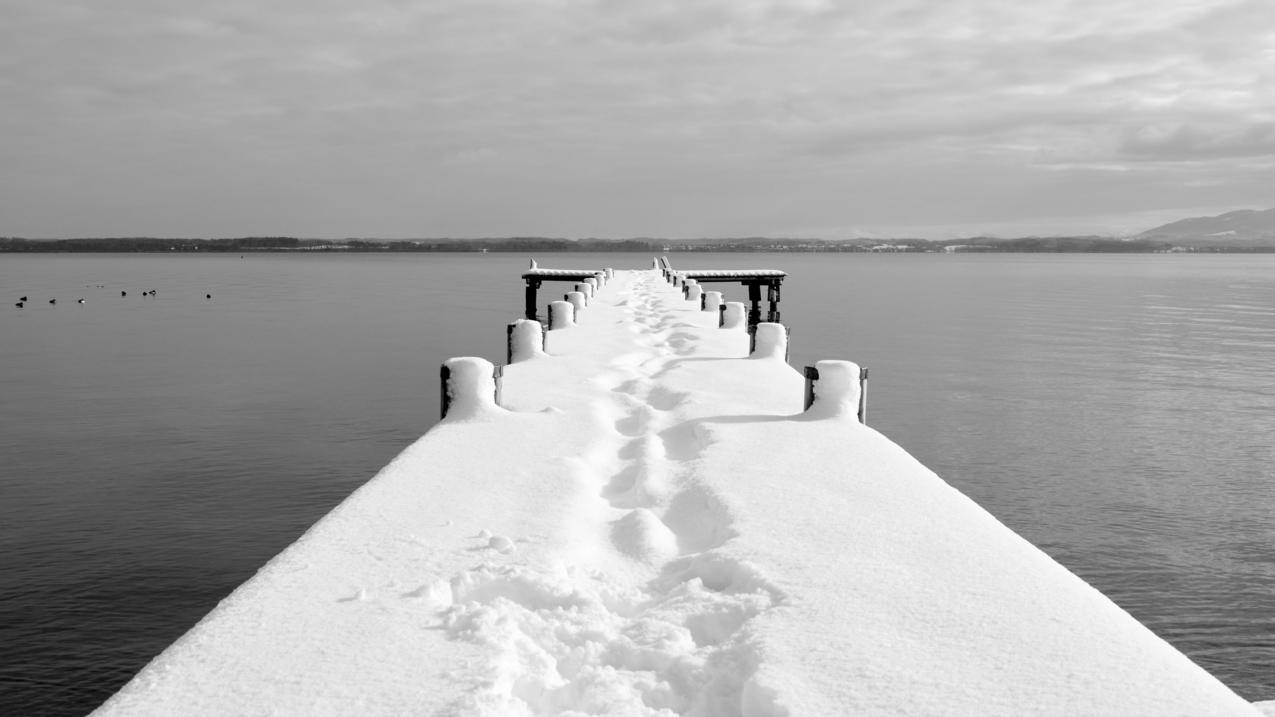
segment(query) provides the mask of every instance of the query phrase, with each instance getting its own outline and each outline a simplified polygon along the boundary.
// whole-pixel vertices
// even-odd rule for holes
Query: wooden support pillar
[[[768,287],[768,296],[769,308],[767,322],[780,323],[780,313],[778,309],[778,305],[780,300],[780,283],[777,281],[771,281]]]
[[[761,302],[761,287],[758,282],[747,283],[748,293],[748,299],[750,303],[750,307],[748,315],[748,324],[750,328],[761,322],[760,300]]]
[[[537,290],[541,284],[540,280],[532,278],[526,278],[525,301],[525,318],[532,320],[537,320]]]

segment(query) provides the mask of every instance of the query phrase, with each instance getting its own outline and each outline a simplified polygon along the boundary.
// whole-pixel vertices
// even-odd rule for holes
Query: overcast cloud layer
[[[431,0],[305,0],[190,2],[167,0],[0,0],[0,236],[508,236],[857,236],[1129,232],[1188,215],[1275,204],[1275,2],[1268,0],[893,0],[886,2],[723,0]]]

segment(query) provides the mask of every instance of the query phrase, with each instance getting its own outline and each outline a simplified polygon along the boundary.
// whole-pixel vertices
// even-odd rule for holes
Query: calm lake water
[[[504,356],[504,324],[522,313],[521,255],[0,255],[0,646],[0,714],[81,714],[99,704],[238,585],[432,424],[438,411],[437,366],[451,355]],[[1011,527],[1094,585],[1248,699],[1275,697],[1275,256],[676,254],[676,267],[785,269],[783,320],[792,328],[792,364],[847,357],[871,368],[869,421]],[[648,268],[650,256],[569,254],[538,256],[544,266]],[[726,287],[727,299],[741,300],[740,287]]]

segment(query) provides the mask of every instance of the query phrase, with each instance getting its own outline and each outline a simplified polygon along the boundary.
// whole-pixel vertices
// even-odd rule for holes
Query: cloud
[[[186,233],[210,235],[252,230],[262,220],[283,231],[321,235],[675,234],[760,233],[806,227],[908,227],[1074,217],[1085,226],[1125,205],[1131,214],[1216,204],[1224,191],[1246,204],[1268,187],[1275,86],[1275,6],[1264,0],[1162,0],[1149,10],[1145,0],[900,0],[890,3],[758,0],[509,0],[369,0],[354,5],[334,0],[189,4],[142,0],[103,3],[7,0],[0,63],[0,160],[21,170],[0,176],[0,233],[145,233],[137,218],[157,216],[152,197],[163,196],[164,227],[200,218]],[[277,196],[261,203],[240,191],[245,182]],[[344,218],[333,206],[365,208]],[[1097,174],[1105,195],[1092,196]]]
[[[1122,139],[1120,150],[1131,158],[1164,161],[1185,160],[1196,161],[1239,157],[1243,158],[1275,155],[1275,121],[1242,126],[1226,125],[1211,126],[1181,123],[1147,125],[1129,130]]]

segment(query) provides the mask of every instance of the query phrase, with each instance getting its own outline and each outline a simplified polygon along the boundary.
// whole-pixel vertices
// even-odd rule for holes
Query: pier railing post
[[[721,328],[725,326],[725,321],[727,306],[724,302],[718,305],[719,322],[718,326]]]
[[[858,414],[859,423],[866,425],[867,407],[867,382],[869,371],[867,367],[860,367],[860,390]]]
[[[803,401],[804,411],[809,411],[813,408],[823,417],[848,415],[850,411],[856,411],[857,422],[866,425],[866,383],[869,369],[844,360],[825,360],[804,368],[805,387]]]
[[[568,328],[575,325],[575,314],[574,307],[569,301],[554,301],[549,304],[549,330]]]
[[[440,367],[440,420],[445,419],[453,407],[460,406],[466,411],[482,410],[487,401],[481,394],[486,391],[482,374],[487,373],[484,367],[491,367],[492,390],[491,399],[494,406],[499,407],[502,401],[503,365],[494,366],[485,360],[469,357],[450,359]],[[453,375],[452,363],[463,369],[457,375]],[[480,372],[476,375],[472,372],[476,369]],[[453,385],[460,380],[461,386]]]
[[[507,327],[507,365],[543,354],[544,350],[544,327],[539,321],[521,319],[511,323]]]
[[[706,311],[719,312],[720,308],[723,304],[722,293],[718,291],[704,291],[701,296],[701,310]]]
[[[450,407],[451,397],[449,384],[451,371],[447,365],[443,364],[440,369],[440,420],[445,418]]]
[[[781,324],[768,322],[748,326],[750,336],[750,348],[749,355],[767,358],[778,356],[781,347],[784,362],[789,361],[789,348],[790,328]],[[765,334],[759,339],[759,333]]]
[[[494,401],[497,407],[502,406],[503,377],[505,365],[496,365],[493,370],[494,390]]]

